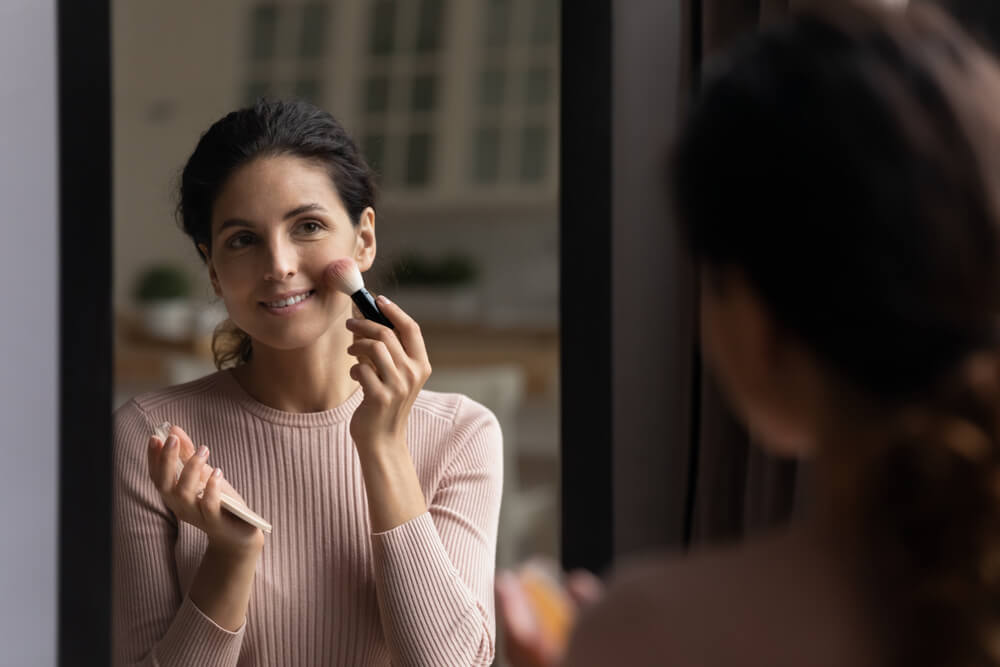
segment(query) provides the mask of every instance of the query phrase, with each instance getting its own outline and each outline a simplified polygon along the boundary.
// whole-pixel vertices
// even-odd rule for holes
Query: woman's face
[[[257,343],[283,350],[304,347],[316,341],[335,325],[340,329],[352,310],[349,297],[325,283],[325,269],[337,258],[354,257],[362,271],[369,269],[375,254],[374,213],[370,207],[362,214],[360,224],[354,226],[325,167],[294,156],[280,156],[256,159],[235,171],[221,190],[212,211],[209,271],[216,294],[222,297],[231,319]],[[281,300],[295,298],[294,304]]]

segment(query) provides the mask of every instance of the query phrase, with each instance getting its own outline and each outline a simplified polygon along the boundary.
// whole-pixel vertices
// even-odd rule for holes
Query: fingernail
[[[198,450],[197,455],[199,458],[203,458],[207,457],[209,451],[207,447],[203,445],[201,446],[200,446]]]
[[[381,305],[385,305],[393,303],[388,299],[388,298],[383,295],[379,295],[376,300]]]
[[[498,587],[507,590],[516,582],[516,576],[508,570],[504,570],[496,575],[496,583]]]
[[[213,471],[212,476],[213,478],[217,479],[221,478],[222,474],[221,468],[217,468]]]
[[[171,449],[177,446],[178,442],[178,439],[176,435],[170,435],[167,439],[165,447],[166,446],[167,449]]]

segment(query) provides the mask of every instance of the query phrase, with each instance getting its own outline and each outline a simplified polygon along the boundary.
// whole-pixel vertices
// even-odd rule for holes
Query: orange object
[[[568,643],[571,628],[575,619],[575,608],[565,591],[553,577],[536,567],[526,566],[519,572],[519,581],[531,604],[544,636],[561,653],[565,650]]]

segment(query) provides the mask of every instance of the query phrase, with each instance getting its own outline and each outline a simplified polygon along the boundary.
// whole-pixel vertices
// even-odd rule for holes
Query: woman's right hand
[[[166,505],[178,518],[201,529],[209,537],[209,548],[221,554],[233,557],[256,557],[263,546],[265,535],[258,529],[222,509],[220,494],[224,493],[246,504],[241,497],[222,476],[222,471],[207,464],[209,452],[204,446],[196,450],[189,436],[179,427],[174,425],[165,443],[155,436],[151,436],[148,445],[148,464],[150,476]],[[183,470],[178,479],[176,471],[178,460],[184,461]]]
[[[570,615],[565,621],[571,626],[578,612],[598,602],[603,594],[603,585],[597,577],[585,570],[577,570],[565,576],[565,590],[560,586],[558,591],[533,585],[534,595],[525,584],[529,582],[522,574],[506,571],[498,573],[495,584],[497,616],[504,635],[505,660],[514,667],[555,667],[562,664],[571,627],[563,627],[563,622],[552,623],[553,611],[561,607],[564,611],[554,615],[561,616],[568,610]],[[539,607],[537,596],[547,589],[542,602],[544,609]]]

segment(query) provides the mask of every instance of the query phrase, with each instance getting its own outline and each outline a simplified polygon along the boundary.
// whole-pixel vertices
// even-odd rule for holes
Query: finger
[[[604,590],[603,582],[589,571],[580,569],[574,571],[568,575],[566,582],[567,591],[575,603],[581,608],[585,608],[595,603],[603,596]]]
[[[221,497],[220,484],[222,477],[221,469],[216,468],[209,476],[204,488],[203,496],[198,500],[199,508],[203,518],[209,525],[216,524],[221,518]]]
[[[424,340],[419,326],[416,321],[412,318],[396,304],[381,294],[376,300],[377,304],[382,312],[394,325],[396,334],[399,338],[408,356],[419,361],[427,361],[427,355]]]
[[[154,435],[149,437],[147,449],[147,469],[151,479],[156,482],[158,478],[157,476],[159,464],[160,452],[163,446],[162,441]]]
[[[187,462],[190,457],[195,454],[196,448],[191,437],[179,426],[172,424],[170,432],[178,437],[179,441],[179,457],[182,462]]]
[[[195,454],[197,449],[193,442],[192,438],[179,426],[173,424],[170,433],[178,436],[179,442],[179,459],[183,462],[187,462]],[[202,466],[200,479],[201,483],[202,488],[214,470],[211,465]]]
[[[368,364],[360,363],[351,368],[351,377],[360,383],[365,397],[378,403],[388,404],[389,400],[389,393],[387,388],[383,384],[375,371]]]
[[[362,339],[351,345],[347,350],[349,354],[357,357],[360,361],[365,360],[370,361],[383,383],[389,386],[399,386],[399,372],[395,361],[392,357],[387,348],[381,341],[369,339]]]
[[[503,572],[496,579],[496,589],[497,615],[504,633],[506,654],[511,664],[521,667],[545,667],[559,663],[559,654],[546,641],[544,633],[516,576],[509,572]]]
[[[166,442],[157,455],[158,461],[156,473],[155,483],[159,491],[164,494],[169,494],[173,491],[176,481],[176,466],[178,459],[178,438],[172,434],[167,438]]]
[[[405,352],[410,357],[416,359],[426,359],[426,351],[423,338],[418,324],[397,305],[384,296],[376,297],[376,302],[382,312],[393,324],[395,330],[390,330],[382,325],[368,320],[360,320],[365,323],[360,329],[369,337],[375,337],[376,327],[386,329],[398,337]]]
[[[407,354],[395,331],[390,329],[379,323],[364,319],[353,319],[347,320],[347,327],[354,335],[354,343],[368,339],[381,341],[386,346],[396,365],[401,365],[409,361]]]
[[[184,467],[176,486],[175,493],[186,502],[193,503],[196,499],[198,492],[201,491],[201,477],[203,468],[208,455],[208,450],[206,446],[201,446],[195,455],[188,460]]]
[[[516,576],[506,571],[500,573],[496,578],[495,587],[497,607],[500,611],[507,634],[515,639],[520,643],[534,644],[540,635],[540,629],[530,604]]]

